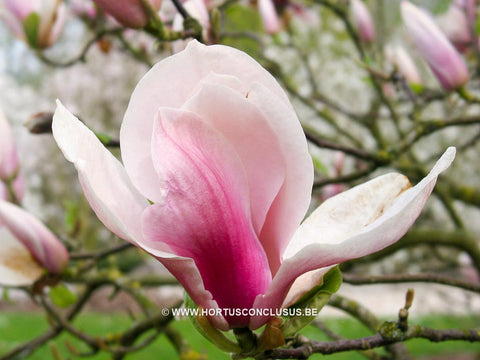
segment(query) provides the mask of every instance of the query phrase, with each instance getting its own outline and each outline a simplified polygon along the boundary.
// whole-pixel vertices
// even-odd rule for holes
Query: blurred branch
[[[341,265],[342,270],[348,271],[354,264],[359,263],[372,262],[385,257],[405,248],[422,245],[429,245],[451,247],[465,251],[471,259],[476,269],[480,274],[480,250],[478,244],[478,237],[467,230],[449,230],[441,229],[419,228],[413,228],[400,240],[391,246],[378,252],[359,259],[349,261]]]
[[[275,359],[307,359],[312,355],[317,353],[326,355],[340,352],[356,350],[367,350],[406,341],[412,339],[425,339],[434,342],[453,341],[451,340],[476,342],[480,341],[480,332],[476,329],[450,329],[446,330],[442,329],[434,329],[417,325],[410,325],[407,331],[403,332],[394,327],[389,331],[387,330],[381,333],[366,337],[355,339],[346,339],[334,341],[310,341],[294,349],[276,349],[268,351],[254,358],[258,360]]]
[[[114,28],[112,29],[107,29],[99,31],[90,41],[88,41],[79,54],[75,57],[73,59],[62,62],[57,61],[49,58],[41,51],[37,51],[36,54],[40,60],[42,60],[46,64],[55,67],[64,68],[72,66],[80,62],[84,62],[88,53],[92,46],[96,44],[99,40],[108,35],[112,35],[120,33],[124,31],[124,28]]]
[[[343,273],[343,282],[355,285],[375,284],[420,282],[429,283],[434,283],[446,285],[463,289],[478,293],[480,293],[480,283],[475,283],[461,280],[457,278],[435,274],[427,274],[423,273],[417,274],[394,274],[375,276],[360,276],[347,273]]]
[[[122,251],[135,248],[133,245],[127,242],[122,242],[122,243],[113,247],[92,252],[78,253],[70,253],[70,260],[98,260],[100,259]]]

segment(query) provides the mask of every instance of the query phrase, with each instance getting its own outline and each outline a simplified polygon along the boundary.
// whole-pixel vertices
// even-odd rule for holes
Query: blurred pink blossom
[[[29,285],[37,280],[44,273],[44,269],[51,273],[56,274],[60,273],[68,263],[69,255],[66,249],[53,233],[48,230],[45,225],[32,215],[21,208],[8,202],[0,200],[0,284],[4,285],[15,286]]]
[[[475,0],[455,0],[450,6],[447,12],[437,18],[437,22],[447,37],[454,45],[458,51],[463,52],[467,50],[472,44],[472,32],[475,28]]]
[[[467,66],[461,56],[438,27],[430,15],[422,9],[405,0],[403,0],[401,4],[402,17],[408,33],[420,54],[428,64],[430,68],[444,88],[449,91],[462,87],[468,81],[469,77]]]
[[[140,0],[94,0],[100,8],[113,17],[121,24],[127,27],[134,28],[142,28],[148,23],[149,19],[148,13],[145,9]],[[155,11],[159,11],[162,1],[163,0],[150,0],[151,6]]]
[[[258,7],[263,23],[265,29],[268,33],[273,34],[279,32],[282,28],[281,22],[277,13],[273,0],[258,0]]]
[[[415,64],[410,56],[405,49],[405,48],[399,45],[394,45],[386,47],[385,52],[386,59],[393,65],[396,69],[405,79],[408,84],[413,85],[418,85],[422,84],[422,81]]]
[[[353,17],[353,21],[356,26],[361,41],[365,43],[371,43],[375,41],[375,29],[373,21],[370,12],[365,4],[362,0],[350,0],[351,11]]]
[[[65,6],[61,0],[0,0],[0,16],[15,36],[21,38],[34,48],[45,48],[51,46],[59,37],[64,25],[66,17],[66,10]]]
[[[97,9],[93,1],[94,0],[71,0],[70,5],[72,12],[76,15],[81,17],[85,17],[89,19],[94,19],[97,15]]]

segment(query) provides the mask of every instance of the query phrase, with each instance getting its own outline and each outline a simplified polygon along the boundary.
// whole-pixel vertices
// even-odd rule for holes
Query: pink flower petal
[[[435,185],[438,175],[450,165],[455,155],[455,148],[449,148],[426,177],[414,187],[407,190],[409,180],[398,174],[387,174],[360,185],[327,200],[301,225],[285,252],[285,259],[265,295],[260,295],[254,302],[254,308],[277,308],[282,304],[288,291],[296,278],[307,272],[337,264],[350,259],[361,257],[380,250],[399,240],[412,225],[421,212]],[[253,330],[262,325],[266,319],[261,317],[252,318],[250,326]]]
[[[259,82],[268,88],[283,101],[288,102],[286,95],[274,78],[253,59],[246,54],[236,49],[220,45],[208,46],[203,45],[194,40],[190,42],[185,50],[164,60],[153,67],[140,81],[132,95],[121,129],[120,136],[122,157],[126,170],[135,186],[140,190],[142,194],[153,201],[160,201],[162,196],[151,158],[150,143],[144,139],[150,139],[152,133],[155,116],[161,106],[179,108],[195,93],[198,83],[212,72],[228,75],[239,78],[246,90],[255,82]]]
[[[101,221],[113,232],[120,237],[131,242],[136,242],[136,239],[141,239],[141,225],[140,221],[142,212],[150,203],[134,188],[120,162],[102,145],[93,132],[84,125],[59,102],[57,102],[57,109],[54,115],[52,127],[54,137],[67,160],[73,163],[78,171],[79,179],[85,195],[91,206]]]
[[[219,307],[217,303],[213,298],[212,293],[205,289],[204,283],[201,275],[193,259],[173,255],[158,249],[160,243],[156,242],[150,244],[155,247],[148,246],[146,240],[137,245],[153,256],[162,263],[177,280],[181,283],[197,306],[206,309],[211,309],[215,310],[214,315],[207,316],[214,327],[226,332],[230,327],[221,313],[216,311]]]
[[[143,226],[146,245],[154,249],[158,243],[168,245],[176,255],[193,259],[200,272],[204,285],[221,308],[250,308],[257,294],[265,292],[271,280],[270,273],[266,256],[254,232],[250,219],[248,187],[244,169],[234,149],[220,133],[206,124],[196,115],[186,111],[165,108],[160,111],[157,121],[152,144],[153,160],[160,177],[167,189],[164,203],[153,205],[146,210],[143,217]],[[225,317],[231,326],[247,326],[248,317]],[[183,285],[195,301],[195,294],[188,283]],[[173,268],[173,275],[184,278]]]
[[[285,164],[282,151],[276,134],[264,116],[249,100],[247,96],[222,85],[203,84],[198,93],[187,102],[183,108],[196,114],[222,134],[229,143],[233,146],[241,161],[246,173],[248,182],[251,213],[251,217],[256,234],[260,234],[268,211],[271,205],[284,181],[285,175]],[[219,103],[218,99],[222,99]]]
[[[52,273],[57,273],[61,272],[68,262],[69,256],[67,251],[55,235],[48,230],[41,222],[32,215],[19,207],[8,202],[0,200],[0,224],[6,227],[15,238],[26,247],[35,259],[45,268]]]
[[[280,142],[282,155],[286,166],[286,178],[279,192],[268,213],[264,226],[260,235],[260,240],[267,253],[272,273],[275,274],[280,264],[282,255],[289,241],[307,212],[311,199],[311,190],[313,182],[313,163],[309,153],[305,136],[299,121],[293,109],[281,101],[270,91],[261,84],[254,84],[247,99],[258,107],[270,124],[271,128],[275,131]]]
[[[375,30],[373,20],[367,7],[362,0],[350,0],[353,19],[357,28],[359,36],[362,41],[366,43],[372,43],[375,39]]]

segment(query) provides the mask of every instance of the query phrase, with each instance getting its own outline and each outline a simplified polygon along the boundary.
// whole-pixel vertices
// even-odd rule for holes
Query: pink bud
[[[259,10],[263,23],[265,29],[268,33],[272,34],[277,33],[281,30],[282,26],[279,17],[275,8],[273,0],[259,0],[258,3]]]
[[[66,16],[66,10],[62,0],[0,0],[0,15],[13,34],[25,41],[31,46],[35,48],[45,48],[50,46],[58,39],[64,24]]]
[[[372,43],[375,39],[375,31],[374,24],[369,11],[365,4],[360,0],[351,0],[351,11],[353,16],[353,20],[357,28],[359,37],[362,42],[367,43]]]
[[[69,3],[74,14],[81,17],[85,17],[89,19],[93,19],[95,18],[97,14],[97,10],[95,5],[92,0],[74,0]]]
[[[141,0],[95,0],[95,1],[99,7],[112,16],[121,24],[127,27],[134,28],[143,28],[148,22],[149,18],[148,13],[143,6]],[[150,0],[151,5],[155,11],[159,11],[162,0]]]
[[[16,205],[0,200],[0,225],[7,229],[11,236],[7,239],[2,230],[2,240],[0,243],[0,283],[11,285],[23,285],[34,282],[41,275],[38,265],[52,273],[60,273],[68,263],[69,255],[66,249],[53,233],[45,227],[45,225],[32,215]]]
[[[408,34],[413,41],[420,54],[428,64],[431,69],[445,90],[449,91],[459,88],[467,82],[469,78],[468,70],[465,63],[460,55],[446,37],[437,26],[429,14],[409,2],[404,0],[401,4],[402,15]]]
[[[413,85],[419,85],[422,83],[421,78],[413,61],[410,56],[402,46],[397,45],[395,46],[390,46],[385,49],[385,54],[386,58],[396,69],[405,79],[408,84]]]

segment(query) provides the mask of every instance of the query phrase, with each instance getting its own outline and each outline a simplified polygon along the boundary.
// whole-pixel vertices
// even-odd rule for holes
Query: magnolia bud
[[[25,41],[33,48],[45,48],[50,46],[58,39],[64,24],[66,16],[66,10],[62,0],[0,0],[0,16],[15,36]]]
[[[271,34],[277,33],[281,30],[282,26],[274,4],[273,0],[259,0],[258,2],[259,12],[261,16],[264,27],[267,32]]]
[[[357,28],[359,37],[362,42],[367,43],[372,43],[375,39],[375,30],[373,21],[370,13],[368,9],[364,3],[360,0],[350,0],[351,10],[354,22]]]
[[[444,88],[449,91],[459,88],[465,84],[469,78],[468,70],[465,63],[460,55],[446,37],[437,26],[431,16],[423,10],[404,0],[401,4],[402,17],[409,35],[420,54],[428,64],[430,68]]]
[[[402,46],[397,45],[395,46],[390,46],[385,49],[385,54],[386,58],[396,69],[405,79],[409,85],[421,85],[422,81],[414,62],[410,56],[407,52]]]
[[[475,26],[475,0],[456,0],[451,5],[446,13],[437,18],[437,22],[449,40],[451,41],[458,51],[463,52],[467,50],[472,43],[472,33]]]
[[[0,283],[10,285],[25,285],[32,283],[42,275],[41,267],[55,274],[60,273],[68,263],[69,255],[62,243],[58,240],[56,236],[47,229],[44,224],[32,215],[16,205],[0,200],[0,225],[2,225],[0,247]]]
[[[144,7],[140,0],[95,0],[96,4],[107,13],[112,16],[121,24],[127,27],[134,28],[142,28],[148,23],[149,19],[148,11]],[[152,8],[156,11],[160,10],[161,0],[150,0]]]

